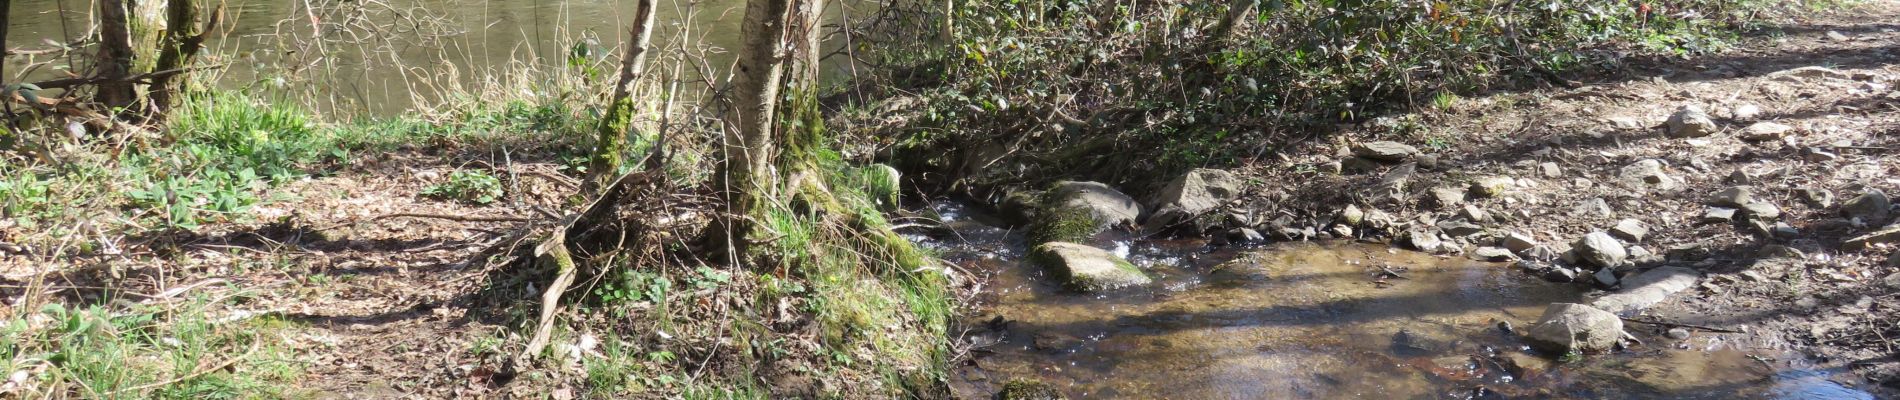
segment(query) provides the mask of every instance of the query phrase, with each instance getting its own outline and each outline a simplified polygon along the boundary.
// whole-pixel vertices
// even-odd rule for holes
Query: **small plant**
[[[489,204],[498,200],[503,194],[503,190],[500,180],[496,177],[483,171],[465,170],[457,170],[450,174],[446,182],[425,188],[421,195],[433,198],[466,202],[481,205]]]

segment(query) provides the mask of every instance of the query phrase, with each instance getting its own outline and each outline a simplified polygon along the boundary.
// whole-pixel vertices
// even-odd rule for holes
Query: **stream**
[[[1533,278],[1504,263],[1489,263],[1396,250],[1385,245],[1349,242],[1286,243],[1252,247],[1213,247],[1200,240],[1143,240],[1106,234],[1094,244],[1124,256],[1156,279],[1154,285],[1099,294],[1067,292],[1037,267],[1019,261],[1026,250],[1020,234],[963,204],[938,202],[930,207],[956,234],[916,239],[986,283],[959,344],[969,346],[970,357],[955,367],[948,380],[959,398],[989,399],[1012,379],[1031,379],[1045,383],[1073,398],[1166,398],[1183,399],[1300,398],[1503,399],[1507,398],[1872,399],[1871,395],[1831,381],[1828,372],[1808,368],[1797,355],[1754,353],[1732,348],[1721,335],[1699,332],[1684,340],[1666,338],[1639,324],[1626,328],[1645,343],[1613,354],[1563,361],[1535,351],[1500,326],[1504,322],[1520,328],[1536,321],[1549,302],[1581,302],[1584,289]]]

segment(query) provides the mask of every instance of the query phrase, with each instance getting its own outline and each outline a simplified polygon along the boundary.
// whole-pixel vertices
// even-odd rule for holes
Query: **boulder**
[[[1878,225],[1886,223],[1891,214],[1892,202],[1884,192],[1877,190],[1871,190],[1863,194],[1847,201],[1841,205],[1841,213],[1845,218],[1858,219],[1863,223],[1870,225]]]
[[[1145,273],[1128,261],[1105,250],[1085,245],[1065,242],[1050,242],[1036,246],[1030,255],[1030,259],[1048,269],[1055,275],[1064,280],[1064,285],[1073,290],[1088,292],[1110,290],[1123,287],[1149,284],[1153,281]]]
[[[1241,195],[1243,181],[1235,175],[1227,171],[1213,169],[1196,169],[1173,181],[1161,191],[1159,196],[1155,198],[1152,207],[1155,211],[1146,224],[1155,227],[1167,227],[1212,211]]]
[[[1740,139],[1751,141],[1765,141],[1778,140],[1795,129],[1791,126],[1773,122],[1757,122],[1742,130],[1740,134]]]
[[[1622,185],[1632,189],[1648,191],[1671,191],[1680,187],[1680,180],[1667,174],[1665,165],[1658,159],[1644,159],[1623,167],[1619,172],[1619,180]]]
[[[1593,307],[1619,315],[1631,316],[1666,299],[1671,295],[1695,286],[1700,278],[1700,273],[1691,269],[1670,266],[1653,269],[1622,280],[1622,290],[1597,298],[1589,304]]]
[[[1420,152],[1416,147],[1392,141],[1374,141],[1376,142],[1363,143],[1353,147],[1352,152],[1355,156],[1366,159],[1385,162],[1402,162]]]
[[[1504,248],[1513,252],[1521,254],[1538,246],[1540,244],[1531,235],[1519,232],[1508,232],[1499,242]]]
[[[1693,105],[1683,105],[1666,122],[1668,135],[1672,137],[1702,137],[1716,133],[1718,128],[1707,112],[1699,106]]]
[[[1118,225],[1132,225],[1140,218],[1142,208],[1135,199],[1104,184],[1096,182],[1063,181],[1056,184],[1051,190],[1056,207],[1086,209],[1095,217],[1102,228]]]
[[[1585,305],[1570,303],[1554,303],[1549,306],[1537,323],[1525,330],[1525,339],[1533,345],[1546,351],[1559,354],[1588,353],[1599,353],[1612,350],[1625,335],[1622,320],[1615,314]]]
[[[1649,229],[1646,224],[1639,220],[1633,219],[1621,219],[1608,231],[1613,235],[1632,242],[1642,242],[1649,232]]]
[[[1581,261],[1601,267],[1608,268],[1614,268],[1623,264],[1628,256],[1624,245],[1607,233],[1598,231],[1586,235],[1575,242],[1572,246],[1575,253]]]

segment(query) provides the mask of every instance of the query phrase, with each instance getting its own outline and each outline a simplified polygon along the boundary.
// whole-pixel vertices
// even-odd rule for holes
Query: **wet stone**
[[[1153,282],[1146,274],[1127,260],[1101,249],[1079,244],[1062,242],[1051,242],[1037,246],[1031,254],[1031,258],[1064,279],[1064,284],[1071,289],[1086,292],[1109,290],[1128,286],[1145,285]]]
[[[1525,338],[1534,345],[1557,354],[1606,352],[1614,348],[1625,335],[1622,321],[1614,314],[1585,305],[1569,303],[1555,303],[1550,305],[1536,324],[1526,330]]]
[[[1663,301],[1673,294],[1695,286],[1700,277],[1700,273],[1694,270],[1680,267],[1659,267],[1622,280],[1622,290],[1599,298],[1589,303],[1596,308],[1620,315],[1631,315]]]

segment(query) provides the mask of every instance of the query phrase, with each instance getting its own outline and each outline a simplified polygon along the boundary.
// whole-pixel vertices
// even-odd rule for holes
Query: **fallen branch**
[[[379,216],[370,220],[375,221],[387,219],[408,217],[409,218],[441,219],[462,222],[522,222],[534,220],[532,218],[509,216],[472,216],[445,214],[417,213],[396,213]]]
[[[1677,328],[1689,328],[1712,332],[1723,333],[1745,333],[1741,331],[1697,325],[1656,321],[1648,321],[1625,317],[1621,320],[1627,322]]]

